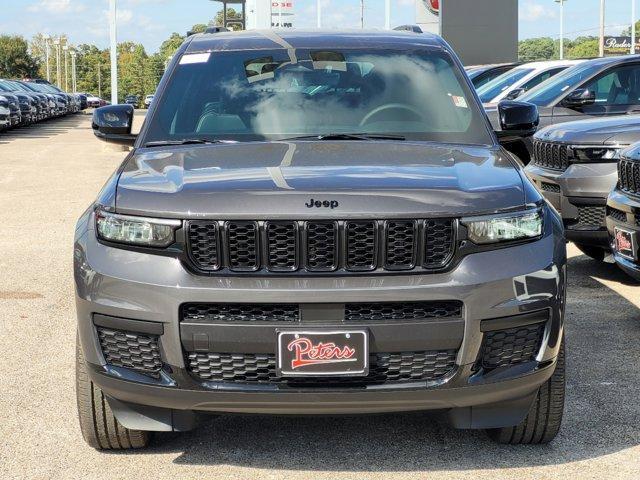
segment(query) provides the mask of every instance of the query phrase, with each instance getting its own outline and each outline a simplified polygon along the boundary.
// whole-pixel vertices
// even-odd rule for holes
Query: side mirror
[[[588,89],[582,88],[574,90],[570,93],[564,98],[562,102],[562,106],[569,108],[578,108],[586,105],[590,105],[594,104],[596,100],[596,96],[594,92]]]
[[[508,143],[526,137],[532,136],[536,131],[539,124],[539,115],[537,106],[531,103],[508,100],[503,100],[498,105],[498,112],[501,130],[496,132],[501,143]]]
[[[122,104],[124,105],[112,105],[99,108],[94,111],[92,122],[92,128],[96,137],[106,142],[124,145],[133,146],[137,137],[137,135],[131,133],[133,123],[134,107],[130,105]]]
[[[526,89],[522,88],[515,88],[510,91],[504,98],[507,100],[514,100],[524,93]]]

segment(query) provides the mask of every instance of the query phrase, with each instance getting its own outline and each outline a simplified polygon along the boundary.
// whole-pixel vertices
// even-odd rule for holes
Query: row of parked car
[[[541,128],[532,139],[518,140],[507,147],[526,164],[525,171],[551,205],[559,211],[563,219],[567,239],[572,241],[587,255],[599,261],[612,259],[625,271],[640,281],[640,55],[624,56],[562,62],[542,62],[468,67],[467,71],[492,122],[498,124],[496,103],[502,100],[526,101],[538,105]]]
[[[87,108],[87,95],[67,93],[55,86],[41,81],[27,81],[0,79],[0,131],[14,127],[28,125],[33,123],[82,111]]]

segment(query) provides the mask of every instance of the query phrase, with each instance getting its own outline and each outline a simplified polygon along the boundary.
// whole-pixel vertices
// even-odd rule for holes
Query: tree
[[[30,77],[34,77],[38,75],[38,64],[29,52],[28,42],[21,36],[0,35],[0,77],[19,78]]]
[[[631,29],[632,28],[628,27],[626,29],[621,32],[621,36],[626,36],[630,37],[631,35]],[[636,24],[636,34],[639,38],[640,36],[640,21],[637,21]]]
[[[234,20],[242,21],[243,17],[242,16],[242,12],[238,12],[230,6],[227,10],[227,22]],[[219,10],[217,13],[213,21],[214,24],[218,26],[224,26],[224,15],[223,10]],[[240,26],[237,22],[230,25],[231,29],[235,31],[240,30]]]
[[[556,46],[556,42],[552,39],[548,37],[543,37],[539,38],[534,38],[520,41],[518,46],[519,52],[519,57],[521,61],[526,62],[541,60],[549,60],[557,57],[558,48]]]
[[[203,24],[197,24],[193,25],[190,31],[191,33],[195,34],[200,33],[204,33],[208,26],[209,25]]]
[[[566,51],[566,57],[574,59],[598,57],[599,53],[599,39],[596,37],[579,37],[571,42]]]
[[[164,61],[168,60],[175,52],[185,40],[185,37],[175,32],[174,31],[169,38],[162,43],[159,49],[159,54]]]

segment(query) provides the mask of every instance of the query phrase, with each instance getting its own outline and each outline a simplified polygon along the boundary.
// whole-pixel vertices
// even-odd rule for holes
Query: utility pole
[[[560,60],[564,60],[564,2],[568,0],[555,0],[555,2],[560,4],[560,54],[559,56]]]
[[[390,23],[391,5],[391,0],[385,0],[385,28],[386,30],[390,30]]]
[[[98,97],[101,98],[102,98],[102,88],[101,69],[101,65],[99,64],[97,65],[98,69]]]
[[[49,44],[51,37],[48,35],[44,35],[43,39],[45,43],[45,48],[46,70],[46,78],[49,83],[50,81],[50,42]]]
[[[64,82],[65,86],[64,90],[68,92],[68,55],[69,47],[67,44],[63,46],[64,56],[64,62],[65,80]]]
[[[364,0],[360,0],[360,7],[361,19],[360,17],[361,28],[364,29]]]
[[[317,8],[317,28],[321,29],[321,18],[322,14],[321,9],[322,9],[321,5],[321,1],[323,0],[316,0]]]
[[[605,22],[605,0],[600,0],[600,25],[599,56],[604,58],[604,44]]]
[[[117,9],[116,0],[110,0],[110,14],[109,18],[110,24],[110,52],[111,74],[111,102],[113,105],[118,104],[118,78],[117,55]]]
[[[636,51],[636,45],[635,47],[636,41],[636,0],[632,0],[631,5],[631,22],[632,20],[631,29],[631,48],[630,53],[635,55]]]

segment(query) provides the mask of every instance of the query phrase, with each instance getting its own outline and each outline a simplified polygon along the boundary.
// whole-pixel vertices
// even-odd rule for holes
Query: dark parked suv
[[[516,160],[500,146],[458,58],[439,37],[401,32],[248,32],[191,35],[178,51],[160,85],[139,136],[130,134],[134,110],[130,105],[107,106],[94,111],[94,131],[101,139],[134,147],[78,222],[75,236],[74,263],[78,322],[77,388],[80,423],[85,440],[97,449],[145,447],[151,431],[182,431],[193,427],[203,413],[336,414],[439,410],[458,428],[482,428],[503,443],[544,443],[553,440],[560,426],[564,400],[564,314],[566,255],[562,221],[530,182]],[[538,120],[536,106],[518,102],[501,103],[502,141],[534,133]]]
[[[625,147],[640,140],[640,115],[625,115],[564,123],[541,129],[534,137],[533,160],[526,168],[527,174],[551,204],[561,213],[565,226],[567,239],[574,241],[583,252],[595,259],[603,260],[610,247],[605,220],[605,206],[608,195],[618,180],[617,163],[620,151]]]
[[[598,58],[581,63],[564,71],[546,82],[518,97],[519,101],[532,103],[538,106],[540,114],[540,123],[542,127],[549,125],[588,118],[640,113],[640,55],[625,55],[627,56]],[[528,164],[533,153],[531,141],[524,140],[511,143],[509,149],[519,157],[524,164]],[[498,128],[498,115],[496,109],[489,109],[488,112],[494,125]]]
[[[610,193],[607,204],[607,225],[610,236],[611,245],[616,263],[626,272],[640,282],[640,144],[636,144],[621,152],[618,167],[619,179],[616,186]]]

